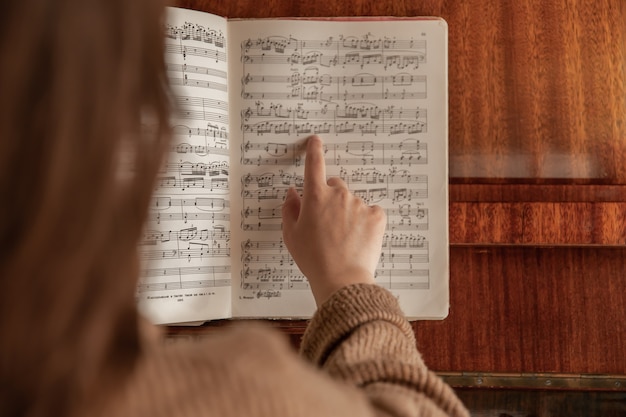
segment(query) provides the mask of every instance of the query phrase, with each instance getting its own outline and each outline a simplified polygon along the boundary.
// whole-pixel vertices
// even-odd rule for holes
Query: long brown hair
[[[156,0],[20,0],[0,2],[0,227],[0,415],[59,415],[68,413],[76,403],[88,401],[98,388],[120,377],[131,368],[140,351],[134,296],[137,274],[136,244],[140,235],[154,181],[167,141],[168,99],[166,85],[162,31],[163,3]],[[142,117],[158,127],[147,134],[142,125]]]

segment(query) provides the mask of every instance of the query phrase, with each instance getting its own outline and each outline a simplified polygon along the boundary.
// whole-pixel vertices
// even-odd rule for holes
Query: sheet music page
[[[143,239],[140,246],[140,254],[144,265],[137,292],[140,311],[155,323],[175,323],[231,317],[230,205],[229,200],[230,175],[226,35],[226,20],[217,16],[188,10],[168,8],[166,27],[166,52],[167,74],[173,91],[176,108],[172,122],[173,139],[166,163],[159,175]]]
[[[448,313],[449,295],[447,167],[447,24],[441,19],[429,20],[360,21],[230,21],[229,25],[232,149],[240,154],[232,157],[231,212],[241,214],[241,222],[232,228],[233,294],[233,316],[308,317],[314,312],[315,306],[307,281],[292,260],[281,238],[281,207],[287,190],[291,185],[302,191],[304,158],[299,147],[307,136],[318,133],[324,141],[328,176],[342,177],[353,192],[370,204],[378,204],[386,210],[388,221],[375,281],[395,294],[407,316],[414,318],[444,318]]]

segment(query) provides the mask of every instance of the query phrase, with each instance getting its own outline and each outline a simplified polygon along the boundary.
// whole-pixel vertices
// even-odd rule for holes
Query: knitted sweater
[[[279,333],[261,326],[239,326],[197,341],[150,342],[130,378],[108,402],[101,415],[122,416],[269,416],[469,416],[449,386],[427,369],[416,349],[414,336],[395,299],[388,291],[373,285],[353,285],[337,291],[317,311],[305,332],[299,358]]]

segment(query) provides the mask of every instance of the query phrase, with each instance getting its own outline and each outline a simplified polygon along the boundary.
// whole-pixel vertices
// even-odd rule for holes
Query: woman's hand
[[[307,140],[303,194],[302,199],[293,187],[289,189],[282,209],[284,242],[298,266],[308,279],[318,307],[335,291],[345,286],[358,283],[374,283],[374,274],[379,260],[387,216],[379,206],[367,206],[363,200],[353,195],[348,189],[344,181],[336,177],[326,180],[326,172],[323,147],[321,139],[315,135]]]

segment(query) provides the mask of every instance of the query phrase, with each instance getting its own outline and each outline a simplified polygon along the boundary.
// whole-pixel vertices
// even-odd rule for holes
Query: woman
[[[0,93],[0,276],[2,288],[0,292],[0,416],[117,415],[313,416],[322,415],[468,415],[449,387],[427,370],[415,348],[414,335],[392,295],[372,283],[385,225],[384,213],[354,197],[339,178],[326,181],[321,141],[316,137],[308,139],[303,198],[291,189],[283,209],[284,239],[297,264],[309,279],[318,309],[303,339],[300,359],[279,336],[264,328],[233,329],[200,343],[161,343],[156,329],[139,319],[133,298],[139,269],[136,249],[156,173],[167,145],[169,112],[163,54],[162,25],[163,5],[154,0],[19,0],[0,4]],[[147,117],[158,126],[155,133],[142,132],[141,123]]]

